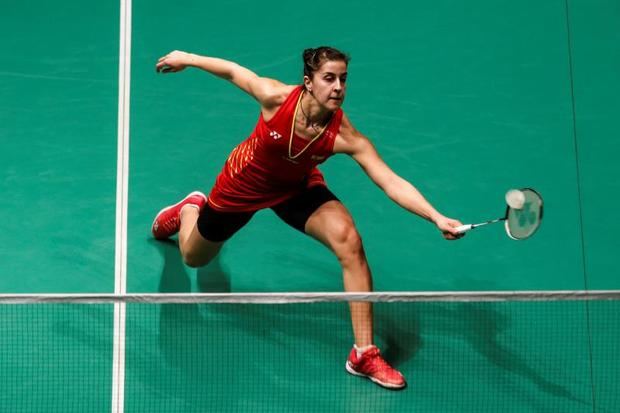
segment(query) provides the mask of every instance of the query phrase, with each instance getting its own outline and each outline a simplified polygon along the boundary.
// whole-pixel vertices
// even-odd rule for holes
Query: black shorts
[[[298,230],[305,233],[305,225],[308,219],[320,206],[329,201],[335,200],[339,201],[337,197],[326,187],[322,185],[317,185],[303,191],[299,194],[276,205],[271,208],[285,223]],[[197,223],[198,230],[202,237],[210,241],[217,242],[222,242],[228,239],[246,224],[248,223],[256,211],[243,212],[226,212],[218,211],[209,206],[208,202],[201,210]]]

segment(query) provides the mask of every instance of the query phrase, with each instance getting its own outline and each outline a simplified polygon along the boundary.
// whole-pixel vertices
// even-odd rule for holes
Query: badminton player
[[[160,58],[155,69],[162,73],[178,72],[188,67],[198,68],[231,82],[255,99],[260,105],[260,116],[253,132],[248,138],[233,149],[208,196],[200,192],[193,192],[179,202],[161,210],[154,219],[152,233],[156,239],[165,239],[179,232],[179,245],[184,261],[191,267],[203,266],[216,256],[225,241],[246,224],[258,210],[270,208],[288,225],[320,241],[334,253],[342,267],[345,291],[350,292],[367,292],[372,290],[372,278],[360,236],[348,210],[328,188],[317,166],[338,152],[351,156],[390,199],[405,209],[433,223],[446,239],[453,240],[462,236],[455,230],[462,222],[448,218],[437,211],[414,186],[393,172],[381,158],[368,138],[356,130],[341,108],[346,95],[348,56],[332,47],[320,47],[303,51],[304,76],[302,85],[286,85],[277,80],[261,77],[244,67],[224,59],[174,51]],[[346,363],[348,373],[366,377],[386,388],[399,389],[407,386],[404,377],[384,360],[373,342],[372,308],[369,302],[355,302],[350,304],[355,343]]]

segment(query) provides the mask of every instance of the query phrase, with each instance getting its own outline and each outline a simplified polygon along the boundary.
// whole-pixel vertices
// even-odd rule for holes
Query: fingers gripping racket
[[[533,189],[529,188],[525,188],[518,190],[511,190],[506,193],[506,200],[507,206],[505,214],[503,217],[488,221],[474,224],[468,224],[455,228],[460,233],[464,233],[478,227],[499,222],[504,222],[504,226],[507,234],[511,239],[520,240],[528,238],[534,234],[540,226],[543,215],[543,201],[541,195]]]

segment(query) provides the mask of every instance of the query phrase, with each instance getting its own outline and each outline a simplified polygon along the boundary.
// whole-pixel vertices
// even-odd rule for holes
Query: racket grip
[[[455,228],[456,231],[460,233],[464,233],[472,229],[473,225],[471,224],[465,224],[467,225],[462,225],[458,227]]]

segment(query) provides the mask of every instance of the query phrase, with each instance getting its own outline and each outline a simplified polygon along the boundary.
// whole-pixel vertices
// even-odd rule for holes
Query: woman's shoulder
[[[273,105],[277,107],[282,105],[295,89],[299,87],[296,85],[290,85],[275,81],[279,83],[273,86],[272,95],[272,101]]]
[[[295,90],[296,86],[285,84],[277,80],[263,77],[264,78],[258,78],[256,82],[252,85],[254,95],[264,108],[270,109],[282,105],[291,92]]]
[[[274,83],[269,87],[269,91],[265,95],[265,99],[260,100],[261,106],[261,110],[265,119],[271,119],[279,110],[291,95],[299,86],[285,84],[275,80]]]

